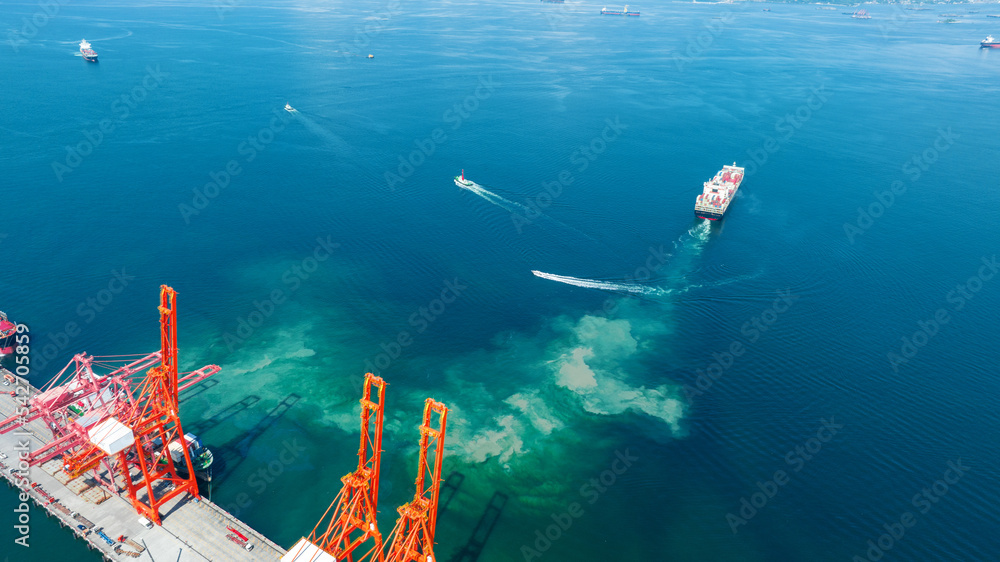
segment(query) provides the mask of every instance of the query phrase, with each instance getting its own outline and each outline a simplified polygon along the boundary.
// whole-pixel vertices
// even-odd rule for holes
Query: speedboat
[[[464,177],[464,170],[463,168],[461,175],[454,178],[454,181],[457,186],[461,188],[472,188],[475,184],[473,181],[469,180]]]
[[[286,103],[285,107],[283,108],[287,111],[291,112],[295,112],[296,111],[290,104]]]

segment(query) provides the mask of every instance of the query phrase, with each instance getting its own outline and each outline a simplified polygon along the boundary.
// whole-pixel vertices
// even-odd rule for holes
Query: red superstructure
[[[697,197],[694,211],[697,217],[712,220],[719,220],[724,216],[744,177],[744,168],[736,166],[734,161],[733,166],[725,165],[710,181],[703,183],[703,193]]]
[[[8,320],[7,315],[0,310],[0,357],[14,353],[16,325]]]

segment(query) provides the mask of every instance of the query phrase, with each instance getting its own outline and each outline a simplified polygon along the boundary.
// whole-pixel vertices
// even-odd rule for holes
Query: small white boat
[[[453,179],[456,185],[461,188],[470,188],[476,184],[472,181],[464,178],[464,169],[463,169],[460,176],[457,176]]]
[[[291,112],[295,112],[296,111],[290,104],[286,103],[285,107],[283,108],[287,111]]]

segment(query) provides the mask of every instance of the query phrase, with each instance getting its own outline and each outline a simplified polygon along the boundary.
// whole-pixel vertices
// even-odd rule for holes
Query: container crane
[[[422,424],[420,428],[420,446],[416,484],[416,493],[412,501],[398,508],[400,516],[389,536],[391,540],[383,562],[434,562],[434,536],[436,524],[447,415],[448,411],[445,406],[431,398],[426,398]],[[433,460],[429,459],[429,454],[433,454]],[[436,427],[431,427],[434,420]]]
[[[99,466],[102,461],[115,457],[131,502],[139,514],[160,525],[159,507],[180,494],[189,493],[196,499],[200,497],[189,451],[179,417],[179,391],[219,371],[218,366],[210,366],[181,378],[177,370],[176,291],[162,284],[158,309],[160,317],[161,347],[158,357],[160,364],[149,369],[143,377],[131,381],[137,386],[126,393],[130,399],[119,401],[103,420],[90,426],[87,432],[88,442],[73,452],[64,455],[64,470],[74,477]],[[189,476],[179,477],[173,456],[179,452]],[[138,469],[138,480],[133,480],[132,468]],[[171,443],[180,444],[176,451],[171,451]],[[144,497],[139,496],[140,489],[145,491]]]
[[[281,561],[296,560],[325,561],[330,560],[354,562],[356,550],[365,543],[373,539],[373,545],[357,559],[360,560],[374,555],[380,558],[383,542],[377,523],[378,486],[380,466],[382,433],[384,413],[384,399],[386,383],[379,377],[367,372],[365,378],[361,408],[361,434],[357,469],[341,478],[343,487],[308,537],[301,539]],[[373,401],[373,388],[378,399]]]

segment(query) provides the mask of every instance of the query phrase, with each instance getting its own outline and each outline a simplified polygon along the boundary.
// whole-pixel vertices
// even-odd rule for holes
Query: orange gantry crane
[[[398,509],[400,516],[390,536],[388,552],[383,552],[383,539],[377,525],[378,484],[384,409],[383,404],[386,382],[367,372],[361,405],[362,432],[358,469],[342,478],[343,488],[308,537],[301,539],[281,558],[281,562],[434,562],[433,549],[441,476],[447,409],[444,405],[429,398],[425,402],[423,422],[420,428],[421,436],[415,499]],[[369,541],[373,542],[369,549],[358,555],[359,546]],[[372,400],[372,388],[377,389],[378,402]]]
[[[129,417],[134,441],[134,456],[127,455],[128,448],[119,453],[131,502],[138,511],[156,524],[160,524],[159,507],[178,495],[188,492],[197,500],[200,496],[188,445],[185,439],[179,415],[176,308],[176,291],[163,284],[161,291],[160,317],[162,358],[161,364],[150,369],[138,390],[138,400]],[[179,452],[170,450],[174,442],[178,443],[188,477],[178,475],[173,456]],[[142,477],[134,482],[131,476],[131,467],[138,467]],[[137,494],[145,488],[145,503]]]
[[[445,433],[448,410],[444,405],[430,398],[426,398],[422,424],[420,428],[420,446],[416,484],[416,493],[412,501],[398,508],[400,516],[390,534],[391,540],[383,562],[434,562],[434,543],[440,487]],[[433,453],[433,460],[429,459],[429,453]],[[436,427],[431,426],[436,417]]]
[[[160,364],[149,369],[136,388],[134,400],[116,409],[112,415],[89,430],[89,443],[74,452],[64,455],[64,470],[75,477],[98,465],[104,458],[117,457],[117,464],[133,505],[139,514],[160,525],[159,508],[171,499],[183,493],[189,493],[196,498],[200,497],[188,445],[185,439],[178,412],[179,392],[177,362],[176,291],[162,284],[159,307],[161,339]],[[173,455],[182,456],[188,477],[179,476]],[[139,473],[133,480],[132,468],[137,468]],[[143,497],[138,494],[142,490],[146,491]]]
[[[360,559],[382,550],[382,538],[377,526],[378,487],[381,453],[381,446],[384,412],[384,399],[386,384],[381,378],[367,372],[361,402],[361,437],[358,455],[359,461],[357,470],[342,477],[343,488],[308,537],[308,541],[340,560],[354,561],[356,548],[373,538],[374,544],[369,551],[362,554]],[[372,388],[377,390],[377,401],[372,400]],[[332,512],[329,522],[323,531],[323,523]]]

